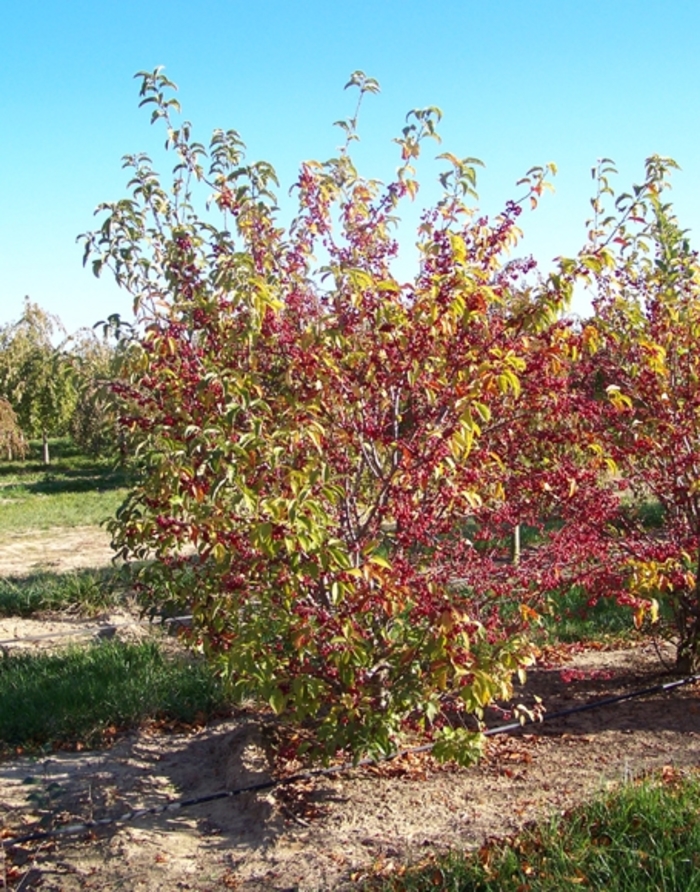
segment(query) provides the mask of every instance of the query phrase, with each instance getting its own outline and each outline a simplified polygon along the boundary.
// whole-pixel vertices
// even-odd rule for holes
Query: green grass
[[[662,528],[665,522],[665,509],[661,503],[654,499],[648,499],[636,506],[636,512],[639,519],[646,529],[658,529]]]
[[[633,624],[633,615],[630,608],[619,604],[612,598],[601,598],[594,606],[589,606],[587,594],[575,587],[551,599],[552,613],[543,617],[542,633],[548,643],[594,641],[601,642],[617,639],[632,638],[639,635]]]
[[[33,451],[25,462],[0,462],[0,534],[22,530],[95,525],[114,515],[126,495],[128,480],[126,471],[115,468],[113,458],[94,458],[83,455],[65,439],[51,442],[53,453],[52,463],[46,468]]]
[[[32,530],[43,530],[59,527],[73,527],[98,525],[113,516],[122,503],[127,491],[114,490],[102,493],[98,492],[61,494],[51,497],[29,494],[18,489],[11,494],[0,490],[0,498],[12,500],[0,504],[0,535],[14,532]]]
[[[101,611],[124,603],[128,582],[128,572],[125,568],[117,569],[112,566],[100,569],[73,570],[65,573],[41,572],[25,576],[0,577],[0,616],[29,616],[38,612],[63,610],[83,616],[91,616]]]
[[[539,824],[514,838],[489,844],[472,855],[454,854],[386,881],[373,881],[362,888],[392,892],[416,892],[439,889],[449,892],[559,892],[584,888],[612,892],[695,892],[700,891],[700,778],[697,774],[681,779],[672,773],[670,783],[661,776],[626,785],[613,793],[547,822]]]
[[[81,648],[72,648],[55,653],[9,654],[0,659],[0,751],[10,754],[18,748],[25,750],[80,744],[84,746],[97,746],[117,730],[132,728],[150,720],[163,720],[188,723],[218,713],[228,705],[221,685],[202,661],[189,657],[165,657],[157,642],[131,643],[106,641]]]
[[[538,643],[560,643],[593,642],[602,643],[639,641],[647,638],[652,633],[663,638],[673,626],[673,611],[665,598],[659,598],[659,621],[652,627],[646,621],[640,629],[635,628],[632,609],[620,604],[613,598],[600,598],[592,607],[588,603],[588,596],[580,589],[574,587],[551,600],[552,613],[544,615],[541,628],[535,637]]]

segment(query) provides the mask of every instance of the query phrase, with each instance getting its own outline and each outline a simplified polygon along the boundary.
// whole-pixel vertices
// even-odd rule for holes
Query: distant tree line
[[[59,318],[47,312],[27,297],[19,320],[0,326],[0,453],[10,460],[27,456],[29,439],[41,439],[43,463],[48,465],[51,461],[49,439],[69,435],[79,447],[91,454],[104,454],[115,447],[116,418],[110,402],[108,384],[113,374],[116,349],[106,335],[87,328],[68,336]]]

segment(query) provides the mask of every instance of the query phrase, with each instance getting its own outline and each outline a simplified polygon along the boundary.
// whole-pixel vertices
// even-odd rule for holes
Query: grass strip
[[[118,731],[153,720],[189,723],[203,720],[224,708],[227,702],[221,685],[204,662],[188,656],[166,657],[156,642],[129,643],[104,641],[87,647],[66,649],[56,654],[9,654],[0,659],[0,749],[6,752],[47,747],[96,746]]]
[[[127,490],[120,488],[101,491],[77,491],[59,492],[49,495],[41,492],[33,493],[20,487],[0,490],[2,501],[0,505],[0,534],[12,533],[29,530],[42,530],[59,527],[96,526],[115,515],[127,495]]]
[[[41,440],[31,440],[28,453],[24,459],[8,461],[4,454],[0,455],[0,479],[18,479],[60,470],[73,471],[97,470],[102,473],[113,468],[117,457],[113,451],[103,455],[86,454],[68,437],[49,439],[51,460],[48,466],[42,461],[43,447]]]
[[[69,440],[56,440],[51,442],[53,458],[50,465],[44,466],[35,455],[41,444],[35,444],[28,461],[0,461],[0,534],[21,530],[96,525],[113,516],[128,492],[129,476],[127,470],[115,466],[115,456],[97,457],[83,455]]]
[[[625,785],[614,792],[523,832],[514,838],[489,843],[471,855],[455,853],[422,867],[385,880],[373,880],[362,888],[392,892],[419,892],[438,888],[447,892],[559,892],[585,888],[615,892],[695,892],[700,891],[700,779],[697,773],[684,777],[674,769],[666,768],[659,775]]]
[[[82,616],[92,616],[103,610],[114,607],[124,602],[127,585],[127,568],[116,569],[112,566],[98,569],[78,569],[63,573],[44,571],[25,576],[0,577],[0,617],[25,617],[39,612],[64,610]]]

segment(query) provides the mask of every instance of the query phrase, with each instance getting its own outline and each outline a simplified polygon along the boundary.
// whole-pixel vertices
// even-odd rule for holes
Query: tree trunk
[[[520,524],[516,524],[513,530],[511,542],[511,557],[512,563],[516,565],[519,564],[521,555],[521,536],[520,538],[521,529]]]
[[[676,655],[676,670],[683,675],[690,675],[696,673],[700,668],[700,598],[695,589],[694,598],[690,595],[686,602],[681,604],[676,614],[676,619],[678,634],[678,643]]]
[[[43,449],[43,462],[46,467],[50,464],[50,455],[48,437],[46,431],[43,431],[42,435]]]
[[[676,655],[676,670],[680,675],[688,676],[696,673],[700,668],[700,664],[698,658],[697,640],[683,642],[683,645],[678,648]]]

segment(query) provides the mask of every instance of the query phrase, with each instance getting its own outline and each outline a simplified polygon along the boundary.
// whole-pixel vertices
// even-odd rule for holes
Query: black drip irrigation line
[[[324,777],[359,768],[367,767],[394,760],[403,756],[432,751],[433,743],[398,751],[383,758],[367,758],[354,763],[346,763],[326,768],[314,769],[284,778],[268,780],[233,790],[225,790],[199,797],[174,801],[158,806],[130,811],[121,816],[64,825],[53,830],[39,831],[1,841],[4,849],[34,841],[40,841],[87,832],[109,826],[122,825],[150,816],[155,816],[248,793],[258,792],[318,777]],[[541,724],[582,712],[589,711],[644,696],[665,692],[700,681],[700,673],[678,680],[656,685],[624,694],[601,699],[536,718],[519,721],[491,728],[483,732],[484,736],[489,737],[520,730],[533,724]]]
[[[680,687],[700,681],[700,673],[678,680],[656,685],[628,693],[600,699],[592,702],[569,708],[550,714],[544,714],[541,718],[529,719],[524,723],[517,722],[484,731],[484,736],[492,736],[510,731],[522,729],[526,725],[545,722],[575,714],[593,710],[647,695],[665,692]]]

